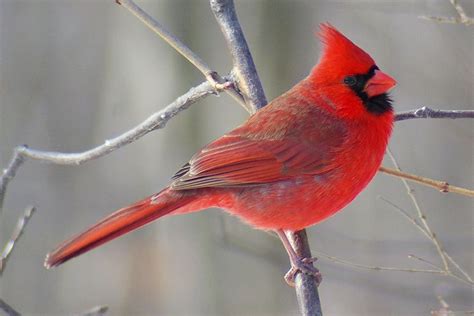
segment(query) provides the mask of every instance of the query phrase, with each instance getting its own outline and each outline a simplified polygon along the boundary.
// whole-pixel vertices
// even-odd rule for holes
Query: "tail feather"
[[[118,210],[96,224],[82,233],[66,241],[46,256],[44,265],[48,269],[59,265],[77,256],[95,248],[126,233],[136,229],[175,210],[188,203],[189,198],[184,197],[179,193],[170,193],[170,189],[165,189],[158,194],[146,198],[130,206]]]

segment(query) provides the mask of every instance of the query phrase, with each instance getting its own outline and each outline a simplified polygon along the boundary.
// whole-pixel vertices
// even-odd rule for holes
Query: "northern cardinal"
[[[250,117],[244,124],[206,146],[192,157],[174,176],[169,187],[132,205],[118,210],[82,233],[65,242],[47,256],[45,263],[46,268],[53,267],[163,216],[188,213],[218,206],[256,228],[275,231],[281,239],[289,255],[292,268],[285,278],[291,284],[298,271],[315,275],[319,273],[307,259],[298,257],[283,231],[297,231],[317,223],[329,217],[353,200],[375,175],[381,163],[391,133],[394,117],[390,99],[387,93],[397,82],[381,71],[370,56],[329,24],[321,24],[319,35],[324,47],[322,56],[308,77]]]

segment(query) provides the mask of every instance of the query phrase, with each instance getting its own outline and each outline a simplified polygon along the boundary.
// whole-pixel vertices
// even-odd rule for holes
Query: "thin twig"
[[[212,85],[216,89],[222,88],[222,85],[225,84],[226,80],[208,66],[204,61],[173,34],[161,24],[137,5],[133,0],[120,0],[116,2],[124,7],[134,15],[154,32],[158,35],[197,68]],[[225,91],[231,95],[236,101],[248,111],[251,112],[251,110],[245,102],[242,96],[234,89],[226,89]]]
[[[266,98],[260,81],[257,72],[253,59],[236,14],[234,4],[232,0],[210,0],[210,6],[223,33],[233,60],[233,72],[235,73],[237,82],[247,104],[251,106],[254,112],[267,104]]]
[[[0,311],[2,311],[8,316],[20,316],[22,315],[13,308],[13,307],[8,304],[3,300],[0,297]]]
[[[426,231],[430,237],[436,248],[442,260],[444,268],[447,272],[450,272],[450,268],[448,264],[447,259],[444,253],[443,248],[436,235],[431,229],[427,221],[426,216],[422,210],[414,194],[414,190],[411,188],[406,179],[400,178],[404,185],[406,189],[408,194],[414,205],[418,215],[418,217]],[[387,152],[392,162],[397,170],[401,171],[397,161],[389,149],[388,148]]]
[[[395,121],[399,121],[411,119],[423,119],[430,118],[443,119],[447,118],[449,119],[470,118],[474,118],[474,110],[435,110],[425,106],[420,108],[413,110],[402,112],[396,114]]]
[[[416,219],[403,209],[394,203],[387,199],[381,196],[379,196],[379,198],[388,204],[395,210],[399,212],[406,218],[417,228],[423,233],[424,233],[426,237],[431,238],[429,234],[425,229]]]
[[[451,316],[470,315],[474,315],[474,311],[473,310],[467,311],[453,311],[450,307],[448,303],[440,296],[437,297],[437,298],[441,306],[438,310],[435,310],[431,311],[431,315],[434,316]]]
[[[14,149],[12,157],[7,167],[3,171],[0,177],[0,215],[2,215],[4,197],[6,189],[9,183],[15,176],[17,171],[24,161],[24,157],[19,153],[18,147]]]
[[[31,207],[26,208],[22,217],[20,217],[10,239],[6,244],[0,256],[0,276],[1,276],[6,266],[7,262],[15,247],[17,242],[23,234],[28,223],[35,210],[34,206],[29,206]]]
[[[465,270],[461,268],[457,262],[445,251],[444,252],[445,256],[447,257],[448,261],[450,261],[452,265],[454,265],[461,274],[472,284],[474,284],[474,280],[471,277]]]
[[[423,223],[423,218],[426,224],[426,225],[418,222],[416,218],[411,215],[406,211],[394,203],[383,197],[379,195],[378,199],[379,198],[388,204],[396,210],[402,215],[406,218],[417,228],[430,240],[431,240],[437,249],[443,262],[443,257],[448,261],[452,263],[455,268],[464,276],[464,279],[460,277],[451,270],[439,267],[433,263],[427,260],[414,255],[409,255],[409,258],[416,259],[432,266],[440,269],[446,275],[468,284],[473,285],[474,283],[472,279],[467,272],[460,267],[446,251],[442,247],[438,248],[437,242],[437,238],[435,233],[431,231],[426,221],[426,215],[423,214],[421,219],[418,212],[418,217]],[[419,204],[414,204],[418,211],[422,209],[419,209]],[[441,249],[442,255],[440,254],[439,249]],[[410,189],[411,193],[413,191]],[[398,163],[396,166],[398,167]]]
[[[343,259],[333,256],[327,254],[320,251],[312,251],[319,257],[325,258],[333,262],[338,263],[349,266],[368,270],[383,271],[413,272],[430,273],[439,274],[446,274],[442,269],[422,269],[404,268],[392,267],[378,266],[368,265],[356,263]]]
[[[106,314],[109,308],[108,306],[97,306],[79,314],[76,315],[78,316],[101,316]]]
[[[404,172],[394,169],[381,166],[379,169],[380,172],[388,174],[397,177],[402,178],[437,189],[441,192],[447,193],[448,192],[455,193],[467,196],[474,197],[474,190],[459,187],[451,185],[444,181],[434,180],[433,179],[420,176]]]
[[[437,269],[442,270],[442,268],[428,260],[412,254],[411,254],[407,256],[409,257],[408,258],[417,260],[421,262],[429,265]]]
[[[437,269],[426,269],[404,268],[396,267],[378,266],[355,263],[351,261],[337,257],[329,255],[325,253],[318,251],[313,250],[314,253],[319,257],[325,258],[333,262],[342,264],[344,265],[367,270],[382,271],[406,272],[421,273],[427,273],[443,275],[449,277],[453,278],[461,282],[469,285],[473,285],[474,283],[468,280],[464,279],[453,273],[445,271],[444,269],[433,264]],[[415,257],[411,257],[412,255],[409,257],[415,259]]]
[[[474,24],[474,18],[470,17],[465,13],[464,9],[458,1],[459,0],[449,0],[451,4],[454,8],[456,11],[458,15],[458,17],[449,17],[427,16],[420,16],[419,18],[427,20],[434,21],[440,23],[459,24],[470,25]]]
[[[0,179],[0,215],[4,198],[8,183],[13,177],[25,158],[31,158],[39,161],[63,165],[79,165],[91,160],[101,157],[137,140],[150,132],[154,130],[163,128],[169,120],[199,100],[211,94],[217,93],[208,81],[190,89],[190,90],[163,109],[153,114],[140,124],[120,135],[114,138],[107,140],[101,145],[86,151],[77,153],[71,153],[51,152],[32,149],[25,146],[20,146],[15,149],[11,161]]]

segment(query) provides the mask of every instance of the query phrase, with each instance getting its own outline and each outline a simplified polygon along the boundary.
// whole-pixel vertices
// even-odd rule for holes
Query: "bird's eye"
[[[345,77],[343,81],[345,85],[352,86],[356,85],[357,81],[355,77],[353,76],[348,76],[346,77]]]

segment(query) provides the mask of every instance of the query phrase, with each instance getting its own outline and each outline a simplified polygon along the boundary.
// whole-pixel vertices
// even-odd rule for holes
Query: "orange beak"
[[[375,70],[375,75],[369,80],[367,82],[364,88],[364,92],[366,92],[369,98],[374,96],[379,95],[388,91],[396,85],[396,81],[392,78],[386,74],[379,70]]]

